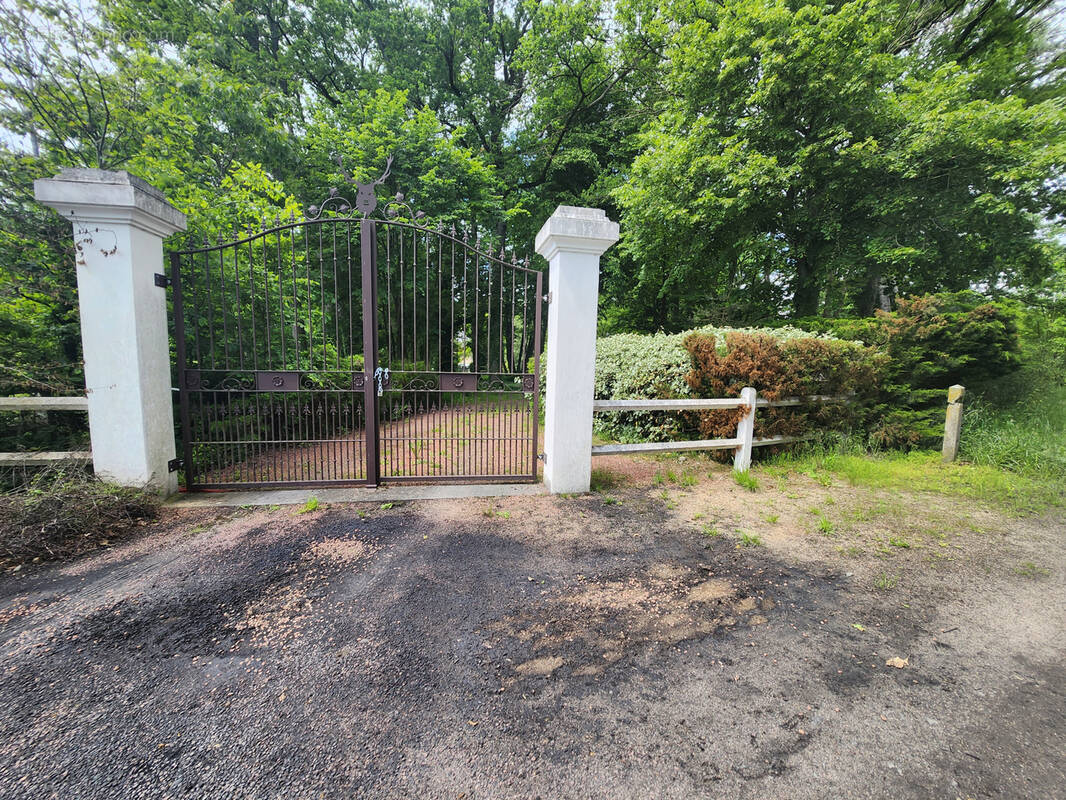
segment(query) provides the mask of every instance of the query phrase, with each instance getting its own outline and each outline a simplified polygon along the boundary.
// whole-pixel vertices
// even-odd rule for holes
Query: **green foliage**
[[[1047,51],[1042,3],[1021,12],[1009,1],[917,9],[895,0],[866,0],[822,5],[771,0],[628,1],[622,5],[629,47],[655,49],[663,57],[653,109],[638,137],[642,150],[614,195],[622,208],[630,290],[623,296],[631,320],[677,329],[714,310],[742,319],[773,318],[788,307],[797,316],[871,311],[892,294],[963,288],[975,282],[1022,287],[1050,272],[1054,258],[1039,235],[1040,220],[1060,214],[1066,190],[1057,179],[1066,149],[1066,111],[1061,103],[1063,62]]]
[[[943,433],[943,418],[947,387],[958,382],[974,392],[994,378],[1017,370],[1022,362],[1017,303],[991,302],[973,291],[964,291],[899,299],[897,310],[859,319],[803,319],[796,324],[811,330],[862,341],[884,353],[883,378],[878,394],[872,398],[870,441],[874,446],[892,448],[937,446]]]

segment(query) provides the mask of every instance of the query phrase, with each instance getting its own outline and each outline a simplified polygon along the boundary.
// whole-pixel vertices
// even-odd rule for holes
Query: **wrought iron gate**
[[[172,253],[171,260],[184,474],[187,489],[287,486],[375,485],[380,481],[448,482],[537,479],[539,375],[542,329],[542,273],[454,229],[424,224],[399,195],[385,204],[386,216],[375,220],[374,188],[384,177],[371,184],[357,184],[356,211],[334,189],[322,207],[311,207],[305,219],[278,220],[225,241]]]

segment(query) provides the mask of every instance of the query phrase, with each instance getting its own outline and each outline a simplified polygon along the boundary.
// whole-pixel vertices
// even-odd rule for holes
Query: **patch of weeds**
[[[803,474],[825,487],[829,487],[832,482],[832,476],[816,468],[809,468],[803,471]]]
[[[592,469],[591,473],[590,490],[594,492],[604,492],[616,488],[625,482],[625,476],[606,468],[598,467]]]
[[[671,497],[668,491],[664,490],[660,493],[659,497],[664,503],[666,508],[671,510],[677,507],[677,503]]]
[[[901,537],[893,537],[889,539],[889,544],[894,547],[904,549],[909,549],[911,546],[910,542],[905,539]]]
[[[509,519],[511,516],[510,512],[496,509],[492,506],[487,506],[482,513],[485,517],[494,518]]]
[[[796,493],[788,493],[785,495],[787,499],[793,499],[791,500],[799,499],[800,495]]]
[[[1066,505],[1062,482],[1051,475],[1015,472],[999,467],[958,462],[943,465],[939,451],[915,451],[904,453],[872,454],[812,449],[778,457],[781,464],[789,464],[808,475],[818,471],[841,476],[852,485],[870,488],[932,493],[974,499],[990,505],[1004,507],[1018,514],[1033,514],[1047,508]]]
[[[361,509],[357,509],[356,512],[357,517],[361,520],[365,520],[370,518],[370,514],[366,511]]]
[[[876,589],[883,591],[890,591],[898,585],[898,578],[889,575],[888,573],[882,572],[880,576],[873,582]]]
[[[821,516],[819,520],[818,527],[819,531],[824,535],[832,535],[834,531],[833,522],[825,516]]]
[[[1020,576],[1032,579],[1048,577],[1051,573],[1049,569],[1040,566],[1030,561],[1022,564],[1015,568],[1014,573]]]
[[[655,486],[662,486],[665,482],[665,478],[661,470],[657,470],[653,480]]]
[[[739,546],[750,547],[755,547],[760,546],[764,543],[758,535],[742,532],[740,536]]]
[[[679,485],[683,487],[691,487],[697,485],[698,481],[697,474],[688,472],[690,473],[683,473],[678,480]]]
[[[693,521],[697,521],[705,518],[706,516],[704,513],[700,512],[693,515],[692,519]]]
[[[779,520],[779,514],[769,514],[764,517],[765,521],[769,524],[776,524]]]
[[[759,487],[759,483],[756,477],[749,471],[738,472],[734,470],[732,473],[734,481],[739,486],[751,492],[757,491]]]
[[[719,530],[713,525],[704,525],[701,530],[704,536],[711,538],[718,538],[721,534]]]
[[[612,505],[620,503],[617,498],[607,495],[602,495],[601,499],[604,505]]]
[[[318,498],[312,495],[308,499],[306,502],[296,513],[301,514],[309,513],[318,510],[320,504]]]
[[[387,510],[391,509],[395,507],[396,503],[392,502],[381,503],[380,508],[383,510]]]
[[[839,552],[843,555],[852,558],[857,558],[862,556],[865,551],[860,547],[852,544],[851,546],[839,548]]]
[[[278,510],[282,507],[278,504],[273,504],[269,506],[268,507],[268,511],[273,512],[279,511]]]

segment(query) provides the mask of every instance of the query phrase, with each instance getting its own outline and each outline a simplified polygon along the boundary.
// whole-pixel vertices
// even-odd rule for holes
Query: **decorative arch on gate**
[[[371,183],[357,183],[354,204],[335,188],[321,205],[309,207],[304,219],[274,220],[228,239],[171,253],[176,355],[185,481],[188,489],[276,486],[376,485],[380,481],[444,481],[537,480],[543,274],[504,249],[492,250],[465,230],[429,223],[398,193],[379,208],[374,190],[389,176],[391,157],[381,178]]]

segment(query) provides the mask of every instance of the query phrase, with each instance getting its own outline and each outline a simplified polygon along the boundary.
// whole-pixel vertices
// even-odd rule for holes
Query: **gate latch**
[[[388,368],[378,367],[375,371],[374,376],[377,388],[377,394],[379,397],[383,395],[384,383],[389,380],[390,372]]]

